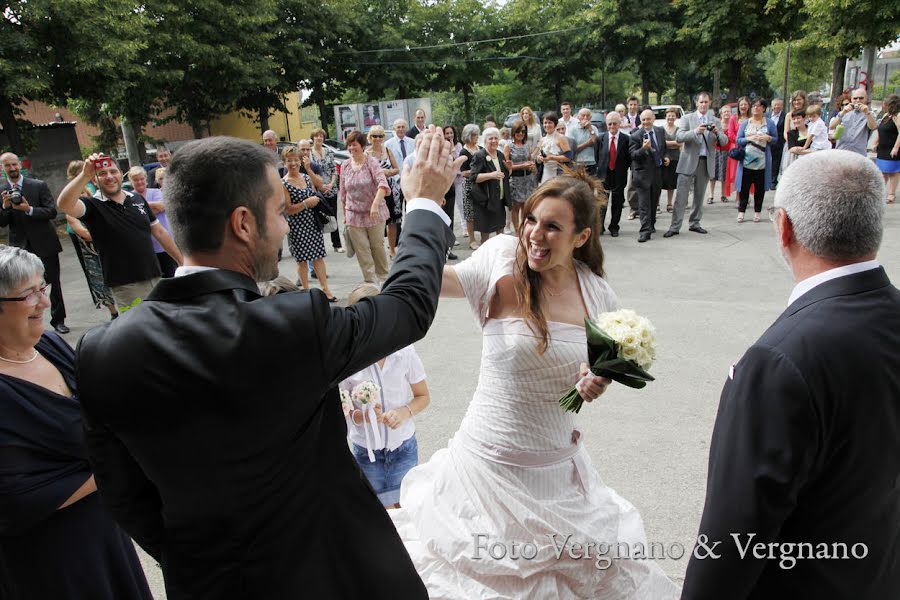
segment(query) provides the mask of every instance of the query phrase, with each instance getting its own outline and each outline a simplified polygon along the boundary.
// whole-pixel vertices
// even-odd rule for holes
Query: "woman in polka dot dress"
[[[288,216],[289,231],[288,236],[290,251],[296,260],[299,279],[298,285],[305,289],[309,289],[309,276],[306,261],[313,261],[313,267],[322,290],[331,302],[336,302],[337,298],[331,292],[328,285],[324,259],[326,254],[322,232],[319,228],[312,209],[321,201],[315,194],[312,182],[306,174],[299,171],[300,155],[296,147],[291,146],[284,149],[282,156],[287,172],[283,179],[285,187],[285,211]]]

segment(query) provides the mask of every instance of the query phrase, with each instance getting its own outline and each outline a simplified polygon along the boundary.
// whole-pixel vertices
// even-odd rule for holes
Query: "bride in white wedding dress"
[[[616,309],[616,296],[602,277],[603,254],[596,234],[600,223],[592,189],[582,180],[562,176],[540,187],[526,203],[520,237],[499,235],[485,243],[467,261],[445,268],[442,297],[466,297],[483,329],[483,348],[478,386],[460,427],[447,448],[437,451],[429,461],[409,471],[401,486],[401,509],[389,511],[432,599],[558,599],[580,598],[668,600],[678,598],[679,591],[652,559],[615,558],[598,569],[598,549],[612,548],[610,557],[627,555],[623,548],[646,544],[643,522],[636,508],[603,483],[581,441],[574,413],[564,412],[557,401],[577,380],[583,397],[593,401],[611,381],[588,374],[584,318]]]

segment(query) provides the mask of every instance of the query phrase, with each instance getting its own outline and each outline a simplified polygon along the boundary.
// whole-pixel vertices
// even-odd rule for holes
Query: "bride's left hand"
[[[579,379],[575,385],[575,387],[579,394],[585,401],[590,402],[601,396],[612,382],[609,378],[597,376],[591,373],[587,363],[581,363],[579,374]]]

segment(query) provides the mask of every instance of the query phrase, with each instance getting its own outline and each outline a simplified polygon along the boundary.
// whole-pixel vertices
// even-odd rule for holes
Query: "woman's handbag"
[[[738,161],[743,161],[745,154],[745,148],[742,146],[737,146],[737,145],[730,150],[729,149],[728,156],[732,159]]]

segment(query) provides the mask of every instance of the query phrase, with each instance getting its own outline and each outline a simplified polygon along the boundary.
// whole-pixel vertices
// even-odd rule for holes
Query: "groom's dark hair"
[[[266,223],[266,200],[274,193],[268,179],[268,168],[276,168],[276,155],[259,145],[242,139],[220,136],[193,141],[181,147],[173,156],[167,175],[165,186],[166,207],[174,239],[181,250],[188,254],[197,252],[218,250],[223,244],[226,224],[232,212],[239,206],[246,206],[255,217],[259,235],[264,236]]]

